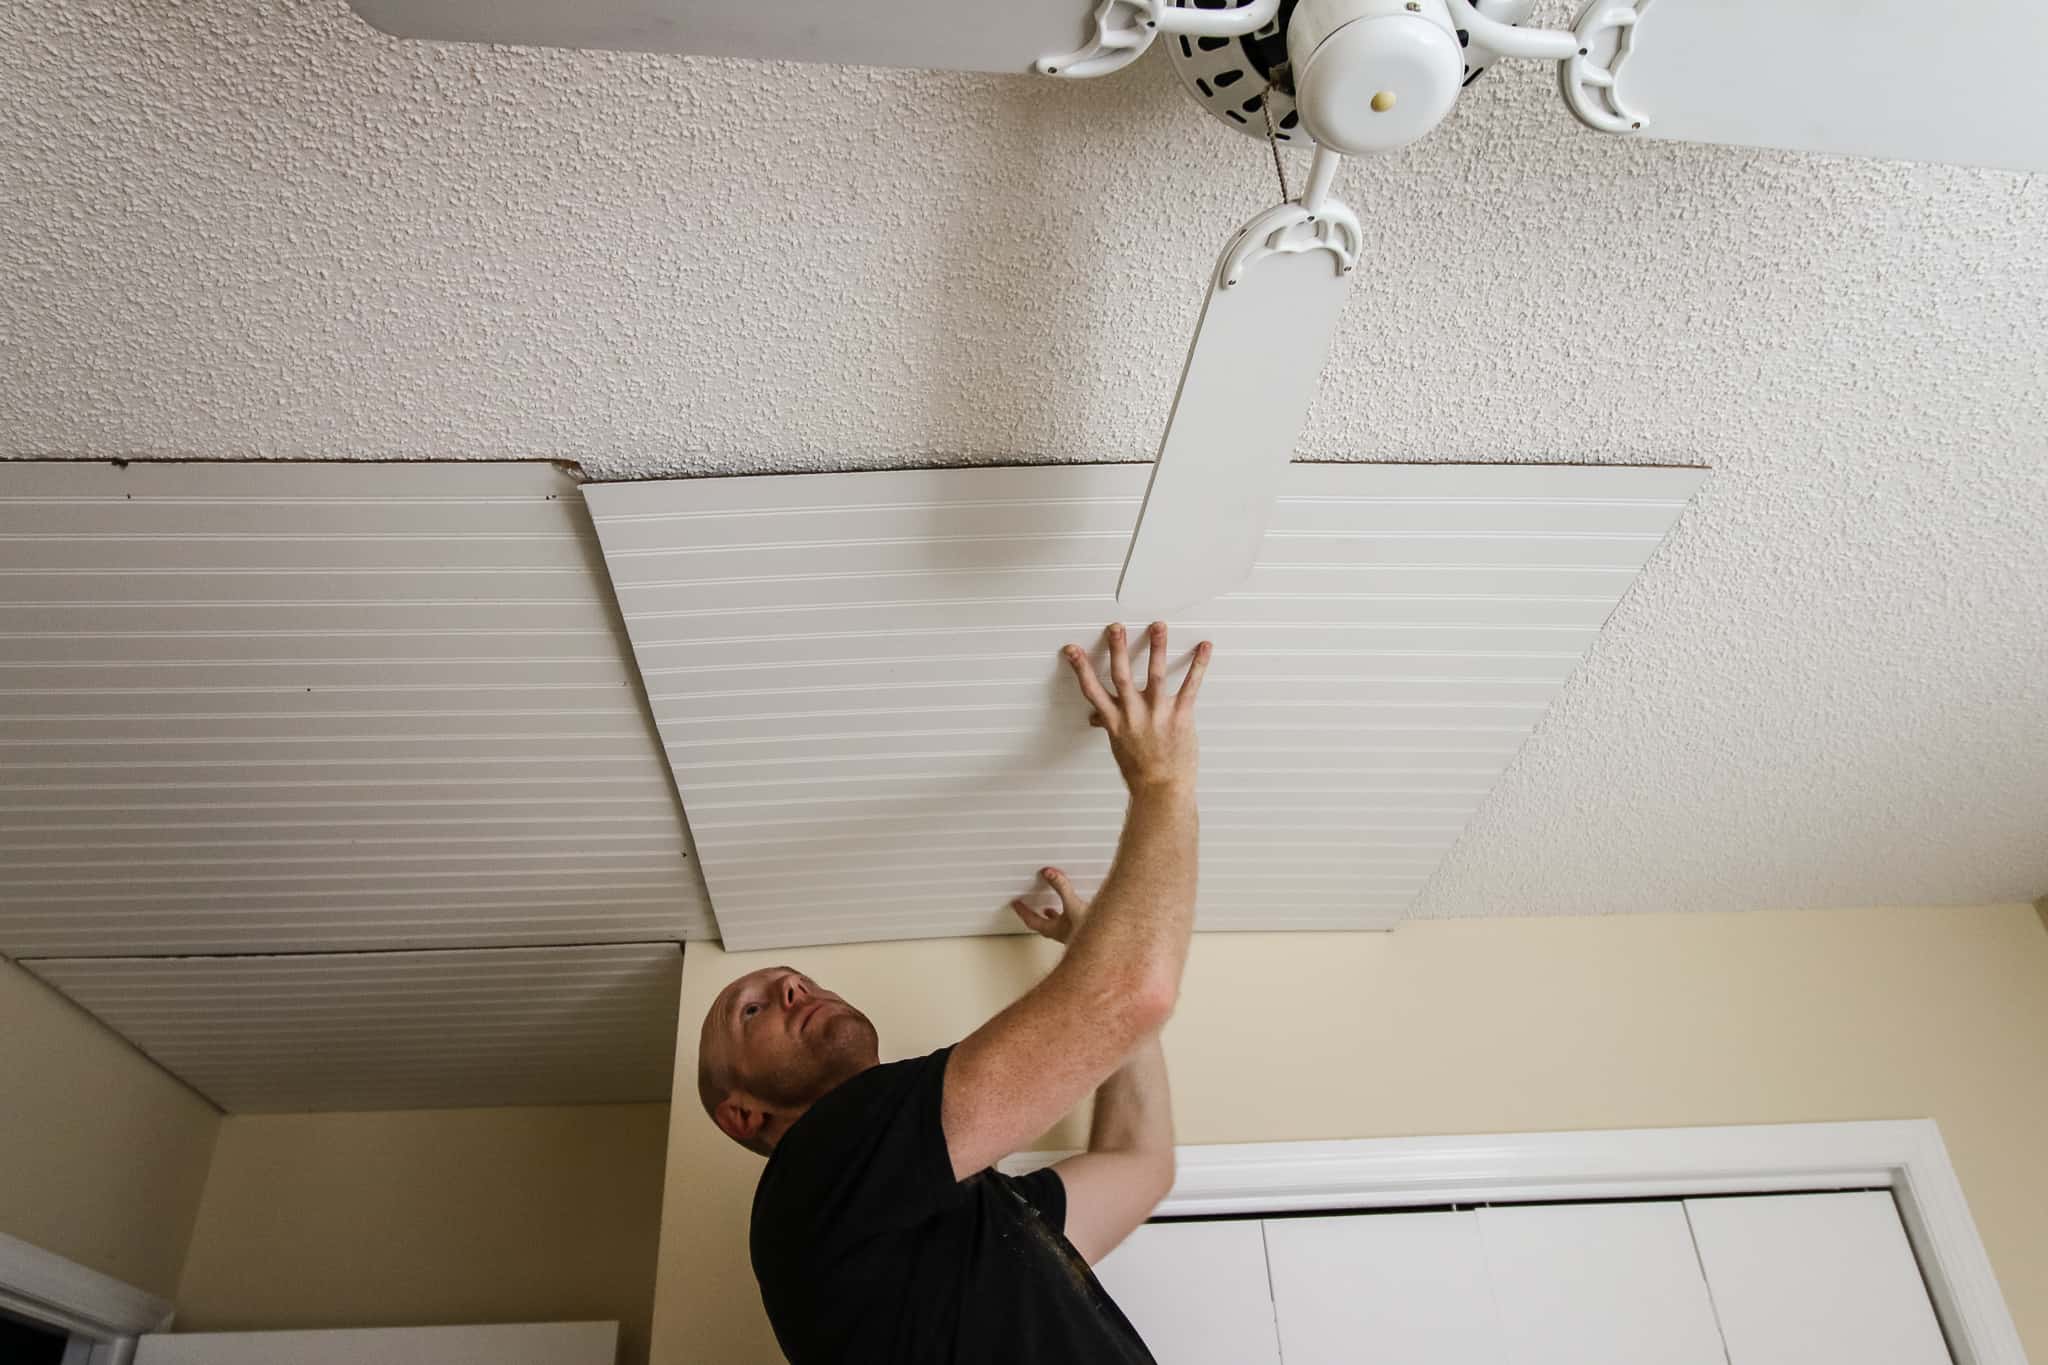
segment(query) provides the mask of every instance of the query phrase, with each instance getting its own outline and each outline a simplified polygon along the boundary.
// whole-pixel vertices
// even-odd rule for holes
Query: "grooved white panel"
[[[230,1113],[656,1101],[669,1097],[681,952],[676,944],[607,944],[586,946],[227,957],[45,959],[24,964]]]
[[[713,930],[679,810],[642,702],[574,479],[548,463],[395,465],[0,463],[0,857],[9,871],[0,909],[0,950],[16,956],[308,950],[636,940],[705,936]]]
[[[1948,1365],[1951,1359],[1891,1192],[1866,1192],[1692,1200],[1684,1204],[1727,1347],[1729,1365],[1801,1365],[1814,1361],[1853,1361],[1860,1365]]]
[[[1155,1359],[1180,1365],[1279,1365],[1280,1357],[1262,1224],[1253,1219],[1143,1224],[1094,1267],[1099,1280],[1137,1330]]]
[[[1107,870],[1125,799],[1115,770],[1056,652],[1065,640],[1099,641],[1148,465],[937,470],[590,485],[585,490],[728,945],[734,948],[992,932],[1014,927],[1005,906],[1045,863],[1061,863],[1087,887]],[[1174,624],[1176,661],[1204,635],[1219,646],[1203,699],[1203,929],[1379,929],[1397,920],[1513,756],[1703,477],[1703,470],[1617,467],[1294,465],[1250,584]]]

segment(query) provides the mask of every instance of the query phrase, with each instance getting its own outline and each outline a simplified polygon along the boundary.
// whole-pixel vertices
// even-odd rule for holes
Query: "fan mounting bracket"
[[[1267,256],[1327,249],[1336,259],[1337,274],[1348,274],[1354,269],[1363,239],[1357,218],[1349,208],[1333,199],[1326,199],[1315,214],[1296,202],[1283,203],[1263,212],[1239,230],[1219,265],[1218,286],[1227,290],[1238,284],[1247,270]]]
[[[1265,211],[1240,228],[1232,238],[1219,263],[1215,288],[1228,290],[1238,284],[1253,265],[1270,256],[1327,250],[1334,256],[1338,275],[1347,275],[1354,269],[1363,247],[1363,232],[1354,211],[1328,194],[1339,165],[1340,155],[1325,145],[1316,146],[1308,182],[1299,200],[1285,202]]]
[[[1169,0],[1103,0],[1094,13],[1095,35],[1087,45],[1071,53],[1042,57],[1034,66],[1039,73],[1067,78],[1085,78],[1109,74],[1130,64],[1148,49],[1153,39],[1161,33],[1227,37],[1246,35],[1272,22],[1279,12],[1280,0],[1256,0],[1237,9],[1215,10],[1176,6]]]

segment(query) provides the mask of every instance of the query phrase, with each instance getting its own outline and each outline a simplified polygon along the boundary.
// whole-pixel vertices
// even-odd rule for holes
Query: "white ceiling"
[[[1036,868],[1056,862],[1086,888],[1106,876],[1126,798],[1057,652],[1069,640],[1097,645],[1150,471],[1125,464],[627,482],[584,489],[729,949],[1018,930],[1006,902],[1037,890]],[[1602,467],[1435,466],[1293,463],[1250,581],[1177,621],[1176,667],[1203,637],[1219,649],[1203,691],[1202,929],[1389,928],[1403,915],[1702,482],[1703,470]]]
[[[660,1099],[668,1093],[679,940],[716,930],[575,477],[549,463],[388,464],[67,462],[0,463],[0,953],[16,957],[224,1108],[236,1111]]]
[[[670,1095],[681,957],[676,943],[265,956],[46,959],[25,964],[226,1111],[249,1112],[660,1101]]]
[[[0,454],[575,458],[600,477],[1150,456],[1215,250],[1273,192],[1265,150],[1196,112],[1158,59],[1097,83],[405,44],[371,33],[337,0],[154,0],[118,7],[21,0],[0,9],[0,366]],[[1434,916],[2016,900],[2048,888],[2048,384],[2048,184],[2019,175],[1602,140],[1561,113],[1548,71],[1502,67],[1474,86],[1441,133],[1408,153],[1347,167],[1338,191],[1364,213],[1376,263],[1360,272],[1301,451],[1316,459],[1698,462],[1716,470],[1707,490],[1416,903]]]
[[[552,465],[129,464],[68,462],[0,464],[0,856],[10,871],[0,905],[0,951],[15,957],[252,952],[645,941],[708,935],[712,919],[575,480]]]

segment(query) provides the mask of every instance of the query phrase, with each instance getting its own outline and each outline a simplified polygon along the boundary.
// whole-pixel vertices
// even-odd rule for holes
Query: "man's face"
[[[704,1022],[701,1053],[733,1102],[746,1112],[768,1111],[768,1129],[778,1138],[778,1116],[786,1123],[839,1083],[878,1062],[878,1036],[870,1020],[836,994],[826,990],[790,967],[774,967],[751,973],[730,984],[713,1003]],[[714,1110],[714,1116],[730,1134],[733,1128],[726,1116]]]

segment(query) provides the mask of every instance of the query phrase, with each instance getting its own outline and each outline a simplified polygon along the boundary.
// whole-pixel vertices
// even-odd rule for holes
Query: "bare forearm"
[[[1196,897],[1199,825],[1195,792],[1190,784],[1142,788],[1132,795],[1115,859],[1086,921],[1077,932],[1059,969],[1083,984],[1104,990],[1153,989],[1171,996],[1177,989],[1191,934]]]
[[[1096,1094],[1088,1144],[1090,1152],[1120,1151],[1171,1154],[1175,1142],[1168,1077],[1160,1039],[1156,1033],[1141,1043],[1124,1065],[1101,1086]]]

